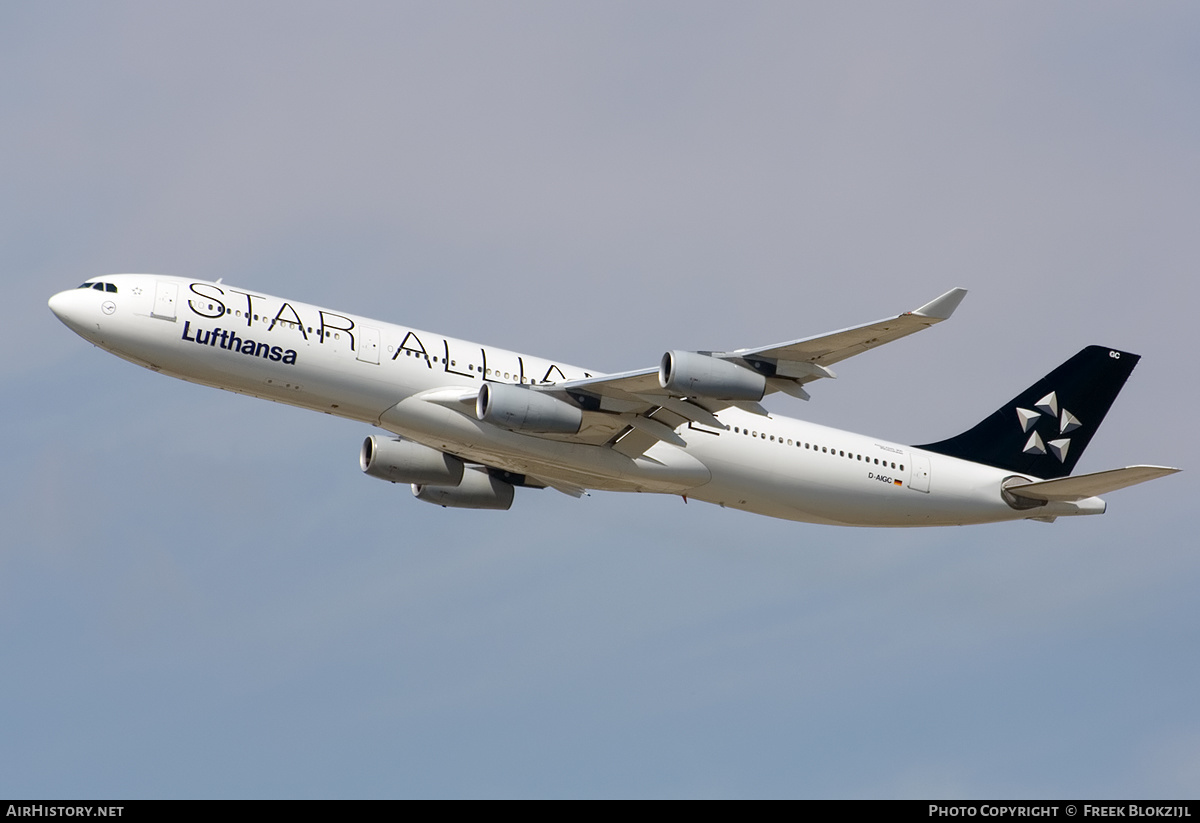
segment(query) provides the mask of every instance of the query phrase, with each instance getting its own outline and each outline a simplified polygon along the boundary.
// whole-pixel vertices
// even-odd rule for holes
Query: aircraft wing
[[[703,353],[719,359],[737,362],[771,374],[766,392],[788,391],[788,382],[798,385],[818,378],[836,376],[826,366],[922,330],[950,317],[966,294],[966,289],[955,288],[915,310],[874,322],[829,333],[761,347],[724,352]],[[674,396],[659,383],[657,367],[539,386],[539,391],[579,393],[600,398],[600,411],[632,411],[631,402],[638,408],[645,408],[651,399]],[[697,396],[688,398],[714,410],[738,404]],[[712,409],[712,402],[721,404]]]
[[[828,366],[875,347],[888,343],[929,327],[950,317],[967,293],[965,289],[955,288],[915,310],[874,322],[825,334],[758,348],[744,349],[715,355],[727,359],[766,359],[789,362],[811,363],[821,366]]]
[[[732,405],[763,416],[768,412],[754,399],[733,399],[663,388],[658,367],[535,386],[536,391],[558,394],[565,393],[589,411],[622,415],[628,427],[613,442],[631,439],[622,450],[640,453],[657,441],[672,442],[674,428],[686,421],[723,430],[727,428],[713,414]],[[810,397],[802,385],[813,380],[836,376],[827,366],[924,329],[950,317],[967,292],[958,287],[912,311],[864,325],[782,343],[727,352],[702,352],[698,354],[735,364],[766,377],[764,394],[780,391],[806,400]]]

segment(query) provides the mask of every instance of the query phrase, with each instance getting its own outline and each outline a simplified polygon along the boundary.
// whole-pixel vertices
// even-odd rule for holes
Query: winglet
[[[956,288],[947,292],[930,302],[909,313],[926,317],[936,320],[944,320],[949,318],[957,308],[967,293],[966,289]]]

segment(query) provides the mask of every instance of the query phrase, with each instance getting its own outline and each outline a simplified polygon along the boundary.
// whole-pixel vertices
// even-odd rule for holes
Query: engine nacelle
[[[363,471],[370,476],[392,482],[417,483],[435,486],[457,486],[463,478],[464,463],[456,457],[412,441],[370,436],[363,443],[360,455],[360,465]]]
[[[445,507],[502,510],[507,510],[511,507],[514,497],[514,486],[483,472],[470,471],[465,474],[457,487],[434,486],[417,484],[412,485],[413,495],[419,500]]]
[[[766,387],[765,376],[747,367],[699,353],[682,351],[667,351],[662,358],[659,371],[659,381],[662,388],[683,395],[693,395],[725,400],[740,400],[759,401],[764,396]]]
[[[582,424],[582,410],[577,406],[544,393],[510,384],[500,383],[483,383],[477,398],[476,409],[477,419],[514,431],[571,434],[578,433]]]

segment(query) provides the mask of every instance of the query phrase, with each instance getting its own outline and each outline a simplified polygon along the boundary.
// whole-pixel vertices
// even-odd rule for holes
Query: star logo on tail
[[[1041,455],[1051,453],[1064,463],[1070,446],[1071,438],[1062,436],[1079,428],[1082,424],[1079,419],[1065,408],[1060,409],[1056,394],[1053,390],[1034,404],[1034,409],[1017,408],[1016,413],[1023,432],[1028,433],[1029,437],[1023,448],[1024,454]],[[1044,440],[1039,428],[1055,439]]]

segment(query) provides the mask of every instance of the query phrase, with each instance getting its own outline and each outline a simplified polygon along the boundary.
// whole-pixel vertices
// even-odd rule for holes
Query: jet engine
[[[740,400],[759,401],[764,396],[766,387],[765,376],[747,367],[699,353],[682,351],[667,351],[662,358],[659,371],[660,387],[679,394],[708,397],[724,400]]]
[[[463,476],[460,484],[455,487],[436,486],[417,484],[412,485],[413,496],[420,500],[445,507],[502,510],[507,510],[511,507],[514,497],[514,486],[487,473],[470,471]]]
[[[573,404],[544,393],[510,384],[500,383],[484,383],[480,388],[476,405],[477,419],[511,430],[544,433],[574,434],[580,430],[582,423],[582,410]]]
[[[434,486],[457,486],[463,478],[464,463],[456,457],[412,441],[369,436],[363,443],[360,455],[360,465],[363,471],[370,476],[396,483],[416,483]]]

